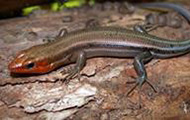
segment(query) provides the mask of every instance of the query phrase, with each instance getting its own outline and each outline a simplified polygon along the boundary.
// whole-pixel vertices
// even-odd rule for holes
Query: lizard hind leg
[[[156,91],[153,86],[149,81],[147,78],[147,75],[144,64],[151,60],[153,57],[153,55],[148,51],[144,51],[146,52],[143,52],[137,55],[134,60],[134,67],[136,72],[138,76],[137,80],[136,78],[136,82],[135,86],[126,94],[128,95],[137,87],[138,87],[139,95],[139,105],[141,108],[141,91],[142,85],[146,82],[150,87],[151,85],[151,89],[152,87],[154,91]]]

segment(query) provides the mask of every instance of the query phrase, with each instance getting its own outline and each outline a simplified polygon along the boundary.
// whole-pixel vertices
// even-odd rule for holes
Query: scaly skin
[[[187,53],[190,51],[190,40],[170,40],[161,38],[151,35],[129,30],[123,28],[107,27],[100,27],[98,28],[91,28],[83,30],[72,32],[67,34],[62,37],[57,38],[57,40],[53,42],[45,44],[35,46],[28,49],[20,52],[16,58],[9,64],[9,70],[14,73],[45,73],[53,70],[58,67],[66,65],[77,61],[78,56],[80,52],[85,52],[85,58],[88,58],[100,56],[123,57],[134,57],[141,53],[145,51],[149,51],[154,58],[164,58],[173,57]],[[34,65],[28,66],[26,65],[34,63]]]

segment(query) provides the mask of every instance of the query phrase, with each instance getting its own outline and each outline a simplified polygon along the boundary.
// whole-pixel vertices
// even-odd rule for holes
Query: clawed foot
[[[129,96],[129,95],[137,86],[142,87],[142,86],[144,83],[137,82],[135,81],[130,81],[132,82],[127,82],[127,84],[131,84],[136,83],[129,91],[128,93],[127,91],[127,96]],[[150,81],[148,79],[144,82],[146,83],[152,88],[155,93],[157,92],[157,91]]]
[[[141,95],[142,89],[141,91],[142,86],[145,82],[152,88],[155,93],[157,92],[153,85],[152,86],[152,82],[151,84],[150,82],[148,79],[142,83],[138,80],[137,81],[127,82],[127,84],[131,84],[135,83],[135,85],[127,92],[126,96],[130,96],[129,95],[138,85],[139,102],[138,105],[140,110],[141,107],[142,109],[141,103],[142,105],[141,100]]]
[[[74,78],[77,74],[77,77],[80,81],[81,74],[80,73],[80,69],[75,66],[71,66],[71,67],[61,72],[63,74],[68,74],[64,79],[64,83],[67,84],[69,83],[70,79]]]

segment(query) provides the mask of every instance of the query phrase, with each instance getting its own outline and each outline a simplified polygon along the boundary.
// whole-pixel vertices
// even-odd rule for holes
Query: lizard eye
[[[29,69],[33,68],[35,65],[34,63],[30,63],[26,65],[26,68]]]

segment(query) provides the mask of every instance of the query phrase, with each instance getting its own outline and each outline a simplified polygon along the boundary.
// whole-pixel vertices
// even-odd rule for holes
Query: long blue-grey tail
[[[181,5],[179,4],[177,4],[165,2],[161,3],[163,2],[156,2],[152,3],[143,3],[137,4],[138,7],[143,8],[164,8],[171,9],[177,12],[185,18],[188,22],[189,24],[190,22],[190,11],[189,11]]]

